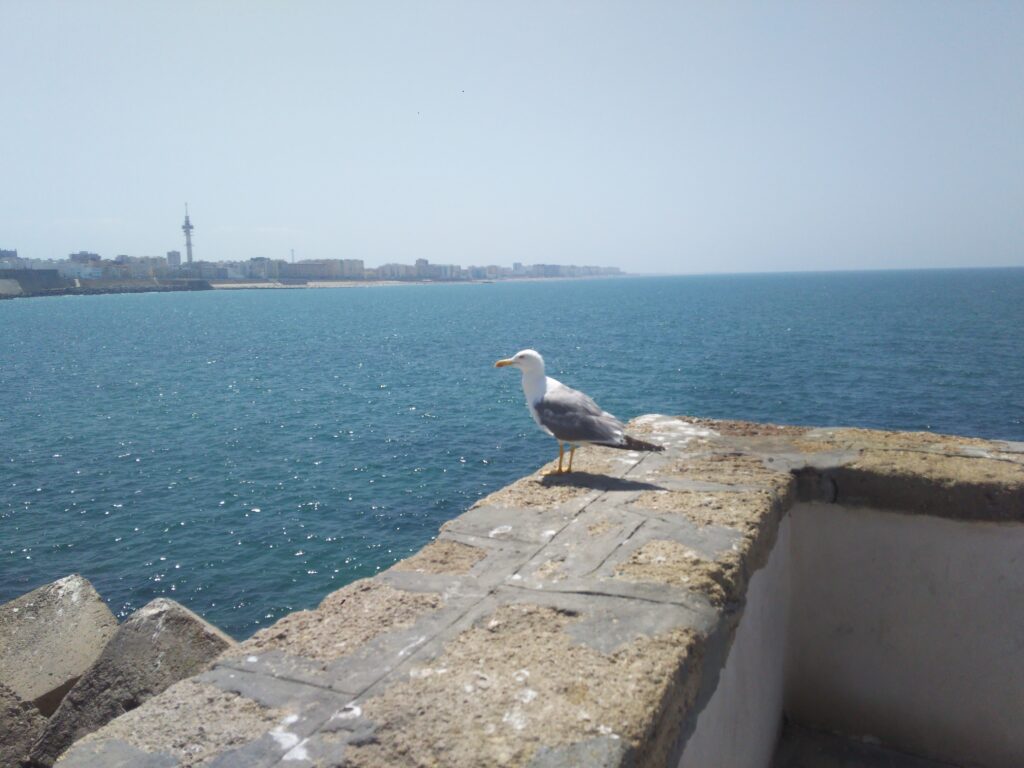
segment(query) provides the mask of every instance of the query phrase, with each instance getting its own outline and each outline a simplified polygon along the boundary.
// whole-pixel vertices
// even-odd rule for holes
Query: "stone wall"
[[[590,448],[579,453],[569,476],[531,475],[483,500],[444,526],[432,544],[373,579],[360,581],[327,596],[317,608],[289,615],[223,655],[211,670],[177,684],[76,743],[57,764],[66,768],[125,766],[584,766],[769,765],[785,717],[788,735],[806,725],[877,738],[846,712],[849,689],[841,667],[832,686],[798,686],[817,657],[810,652],[792,661],[793,636],[821,651],[829,646],[828,632],[847,632],[827,598],[812,599],[793,582],[826,578],[793,555],[816,545],[800,518],[866,508],[891,517],[1020,531],[1024,525],[1024,445],[946,436],[793,427],[649,416],[634,421],[634,432],[667,447],[663,453],[642,454]],[[968,643],[981,633],[1001,633],[1001,656],[977,655],[967,670],[996,692],[1009,664],[1020,664],[1024,606],[1008,601],[1001,625],[953,624]],[[1024,765],[1016,723],[990,718],[975,754],[955,758],[993,766]],[[953,757],[909,737],[920,704],[913,697],[888,711],[887,745],[935,758]],[[933,594],[901,576],[876,588],[954,607],[968,593]],[[799,743],[773,758],[786,768],[806,765]],[[819,613],[820,623],[794,621],[799,605]],[[1024,559],[1016,544],[1008,543],[992,557]],[[979,580],[988,579],[994,563],[975,557]],[[850,621],[871,626],[872,613],[849,611]],[[846,567],[839,582],[857,582],[857,573]],[[898,611],[890,607],[889,626],[899,625]],[[847,603],[866,602],[852,590]],[[867,700],[861,712],[883,704]]]

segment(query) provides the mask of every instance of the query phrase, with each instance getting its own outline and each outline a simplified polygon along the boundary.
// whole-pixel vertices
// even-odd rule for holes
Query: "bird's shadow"
[[[545,475],[540,479],[540,483],[547,487],[569,486],[607,491],[628,491],[667,490],[661,486],[655,484],[587,472],[575,471],[557,475]]]

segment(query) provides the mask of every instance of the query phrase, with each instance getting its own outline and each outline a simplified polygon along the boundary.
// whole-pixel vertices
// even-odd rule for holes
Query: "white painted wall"
[[[678,764],[679,768],[769,767],[783,712],[800,724],[877,741],[901,750],[959,764],[992,768],[1024,767],[1024,525],[969,522],[828,504],[799,504],[782,521],[777,542],[765,567],[752,577],[743,614],[716,689],[699,717]]]
[[[1024,525],[968,522],[835,505],[809,504],[792,509],[791,564],[792,613],[785,708],[798,723],[860,736],[869,736],[924,756],[991,768],[1024,766]]]
[[[746,606],[714,694],[698,717],[695,731],[687,740],[678,768],[762,768],[770,765],[781,723],[783,704],[790,574],[789,563],[791,522],[787,516],[780,525],[777,542],[765,566],[754,574],[748,586]]]

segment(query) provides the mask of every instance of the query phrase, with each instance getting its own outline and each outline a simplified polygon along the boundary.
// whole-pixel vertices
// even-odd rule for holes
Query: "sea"
[[[445,521],[557,455],[556,443],[537,429],[524,407],[518,373],[492,364],[526,347],[542,352],[552,376],[583,390],[623,420],[647,413],[940,432],[1024,441],[1024,268],[666,277],[411,285],[309,290],[247,290],[18,299],[0,303],[0,603],[73,572],[87,577],[121,619],[159,595],[176,599],[240,640],[292,610],[315,606],[329,591],[373,574],[426,545]]]

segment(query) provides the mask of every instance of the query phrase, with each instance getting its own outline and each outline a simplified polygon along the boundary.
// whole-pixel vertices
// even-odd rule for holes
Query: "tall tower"
[[[182,229],[185,235],[187,258],[187,263],[190,267],[193,261],[191,234],[194,228],[190,221],[188,212],[187,202],[185,205],[185,217]]]

